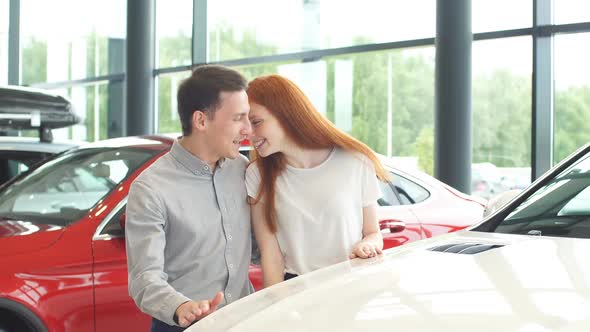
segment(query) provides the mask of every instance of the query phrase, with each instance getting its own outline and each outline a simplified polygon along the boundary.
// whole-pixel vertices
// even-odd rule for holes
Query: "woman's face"
[[[250,110],[249,117],[252,129],[252,135],[250,140],[260,156],[265,157],[277,152],[281,152],[285,143],[285,134],[278,121],[269,111],[265,106],[250,102]]]

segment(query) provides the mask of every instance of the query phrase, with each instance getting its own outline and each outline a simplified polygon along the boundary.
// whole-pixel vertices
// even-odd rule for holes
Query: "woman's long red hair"
[[[288,138],[301,148],[310,149],[327,149],[335,146],[349,151],[361,153],[372,161],[378,178],[383,181],[389,181],[389,176],[376,155],[369,147],[338,128],[318,112],[299,87],[289,80],[279,75],[269,75],[256,78],[249,83],[247,91],[249,102],[264,106],[278,121]],[[251,204],[256,204],[264,196],[265,209],[264,213],[267,224],[272,232],[276,232],[275,187],[276,179],[286,167],[286,160],[282,152],[275,153],[264,158],[260,158],[256,151],[252,150],[250,154],[252,162],[256,163],[260,172],[261,180],[258,195]]]

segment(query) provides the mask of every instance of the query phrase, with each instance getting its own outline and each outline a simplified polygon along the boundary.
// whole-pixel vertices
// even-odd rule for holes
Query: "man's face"
[[[236,92],[220,92],[220,102],[216,111],[212,119],[207,119],[207,137],[211,151],[217,159],[225,158],[236,159],[239,155],[240,142],[248,137],[251,133],[251,126],[248,118],[249,110],[248,98],[245,91],[240,91]]]

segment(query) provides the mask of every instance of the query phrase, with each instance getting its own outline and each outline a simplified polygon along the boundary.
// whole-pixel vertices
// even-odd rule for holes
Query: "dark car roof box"
[[[42,140],[47,140],[44,135],[50,135],[50,129],[66,127],[79,123],[80,119],[74,112],[71,102],[62,96],[38,89],[13,86],[0,86],[0,130],[18,130],[39,129]]]

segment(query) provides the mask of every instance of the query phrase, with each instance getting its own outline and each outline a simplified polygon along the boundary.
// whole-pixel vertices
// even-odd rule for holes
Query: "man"
[[[248,277],[251,248],[250,215],[244,180],[247,160],[239,154],[240,142],[252,133],[248,118],[249,106],[245,91],[247,83],[243,76],[234,70],[225,67],[208,65],[196,68],[190,77],[181,84],[178,90],[178,108],[183,134],[173,145],[169,153],[160,158],[140,175],[131,186],[127,208],[126,238],[129,278],[129,292],[140,309],[153,317],[151,331],[179,331],[222,306],[251,293],[253,289]]]

